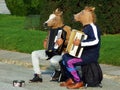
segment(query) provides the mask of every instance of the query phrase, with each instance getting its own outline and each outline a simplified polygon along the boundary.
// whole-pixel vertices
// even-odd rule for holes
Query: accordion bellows
[[[75,57],[80,58],[82,54],[83,50],[83,46],[82,48],[81,45],[77,46],[73,45],[73,41],[76,39],[80,39],[80,41],[85,40],[87,39],[87,35],[84,34],[84,32],[76,30],[77,29],[73,29],[70,36],[67,47],[66,51],[71,55]]]

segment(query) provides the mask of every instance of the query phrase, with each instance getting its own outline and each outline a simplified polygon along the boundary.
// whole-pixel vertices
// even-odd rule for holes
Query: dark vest
[[[65,26],[54,29],[50,29],[50,32],[48,38],[48,47],[46,51],[46,54],[49,55],[47,56],[51,58],[52,56],[56,55],[60,55],[62,52],[64,47],[64,43],[66,39],[67,32],[62,28]],[[54,43],[55,39],[55,38],[57,35],[59,30],[62,30],[61,38],[63,39],[63,46],[62,44],[59,48],[58,46],[58,49],[56,49],[54,48],[55,42]]]

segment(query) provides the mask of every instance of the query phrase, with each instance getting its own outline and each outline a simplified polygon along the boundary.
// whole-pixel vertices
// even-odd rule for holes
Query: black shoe
[[[31,83],[32,82],[42,82],[43,81],[42,78],[41,78],[36,74],[34,74],[34,78],[28,81]]]
[[[49,81],[59,81],[59,76],[60,78],[61,71],[58,71],[56,69],[52,75],[52,79]]]

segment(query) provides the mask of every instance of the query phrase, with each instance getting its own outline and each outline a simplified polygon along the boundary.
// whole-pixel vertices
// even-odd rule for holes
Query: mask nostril
[[[44,23],[44,26],[47,26],[47,23]]]
[[[48,25],[49,24],[45,23],[43,25],[44,29],[47,29]]]

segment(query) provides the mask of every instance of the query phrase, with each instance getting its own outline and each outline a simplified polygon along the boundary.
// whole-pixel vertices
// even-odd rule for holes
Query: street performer
[[[61,10],[57,9],[49,16],[49,19],[43,24],[48,27],[49,27],[48,35],[46,39],[45,38],[43,45],[44,43],[44,48],[47,50],[41,50],[33,51],[31,55],[32,57],[32,63],[34,72],[34,76],[33,79],[30,80],[30,82],[41,82],[43,81],[40,68],[39,63],[40,65],[39,60],[42,59],[46,59],[50,61],[52,67],[53,66],[55,70],[55,73],[59,73],[60,71],[60,67],[59,63],[62,59],[62,55],[67,45],[71,30],[71,28],[69,26],[65,25],[64,25],[62,16],[63,12]],[[52,78],[52,80],[56,80],[56,78]]]
[[[66,76],[70,76],[69,74],[73,75],[71,77],[67,77],[69,78],[66,82],[62,82],[60,85],[60,86],[64,86],[70,89],[76,89],[80,88],[84,86],[83,83],[83,82],[78,72],[77,71],[75,66],[80,65],[80,66],[83,65],[94,62],[98,62],[100,47],[100,31],[98,27],[96,26],[95,21],[96,17],[94,12],[95,8],[96,7],[85,7],[83,10],[76,14],[74,16],[75,21],[77,21],[81,23],[82,23],[83,27],[82,31],[87,35],[87,39],[85,40],[80,41],[79,39],[75,39],[73,43],[76,46],[80,46],[84,48],[84,49],[80,58],[72,56],[69,54],[68,53],[63,55],[63,60],[62,60],[64,65],[66,68],[68,72],[68,75]]]

